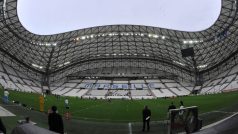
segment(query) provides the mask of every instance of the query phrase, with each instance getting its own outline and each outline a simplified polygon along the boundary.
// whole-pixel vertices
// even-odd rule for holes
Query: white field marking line
[[[212,127],[225,121],[229,119],[238,114],[238,113],[236,113],[224,119],[211,124],[203,127],[201,130],[202,130]]]
[[[91,120],[104,121],[114,121],[116,120],[108,119],[104,119],[92,118],[88,117],[90,118],[86,117],[77,117],[78,119]],[[118,123],[128,122],[132,120],[118,120]],[[140,123],[142,122],[137,122]]]
[[[219,111],[213,111],[216,112],[228,114],[233,114],[237,112],[231,112]]]
[[[95,120],[100,121],[114,121],[116,120],[108,119],[100,119],[96,118],[84,117],[75,117],[77,119],[92,120],[93,120],[97,121]],[[164,120],[166,121],[151,121],[151,123],[166,123],[167,125],[168,120]],[[120,123],[132,121],[133,120],[118,120],[118,123]],[[143,122],[135,121],[134,120],[133,124],[140,124]],[[71,116],[73,117],[75,116]]]
[[[4,103],[4,107],[19,107],[21,105],[17,104],[11,105],[5,104]]]
[[[0,106],[0,115],[5,116],[17,116],[4,108]]]
[[[233,114],[237,112],[231,112],[219,111],[211,111],[209,112],[208,112],[200,114],[198,115],[204,115],[217,112],[218,113],[222,113]]]
[[[78,117],[78,119],[91,120],[104,121],[114,121],[110,119],[100,119],[96,118],[84,117]],[[125,122],[127,121],[122,120]]]
[[[132,134],[132,127],[131,123],[128,123],[129,134]]]

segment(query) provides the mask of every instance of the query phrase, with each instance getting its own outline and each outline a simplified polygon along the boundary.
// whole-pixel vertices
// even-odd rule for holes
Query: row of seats
[[[141,97],[145,96],[158,97],[165,97],[183,95],[187,95],[191,92],[181,84],[173,80],[165,79],[155,79],[157,80],[152,79],[132,80],[128,81],[124,80],[100,80],[84,79],[82,80],[70,80],[66,82],[62,81],[50,84],[52,85],[49,88],[53,94],[63,95],[68,96],[76,96],[80,97],[89,96],[106,96],[111,97],[118,96]],[[42,91],[41,88],[40,82],[31,79],[27,76],[22,73],[15,70],[9,66],[4,64],[0,64],[0,82],[5,88],[9,88],[15,90],[23,91],[28,92],[36,92],[40,93]],[[114,89],[115,93],[114,91],[109,96],[107,91],[99,90],[96,89],[102,89],[110,84],[109,88]],[[129,90],[117,90],[122,88],[129,89],[141,89],[139,90],[130,90],[130,94],[128,94]],[[99,85],[93,86],[95,83]]]
[[[136,74],[134,75],[143,74],[157,74],[155,73],[159,70],[152,69],[136,68],[135,67],[133,68],[119,67],[121,68],[101,68],[92,70],[88,70],[88,71],[82,73],[88,74],[99,75],[111,75],[111,74],[115,76],[116,75],[131,75]]]
[[[215,77],[211,80],[206,81],[200,88],[200,94],[209,94],[225,92],[238,90],[238,66],[234,66],[231,70],[228,70]]]
[[[96,80],[88,79],[90,80],[84,79],[86,80],[78,80],[77,82],[81,81],[74,89],[70,91],[65,94],[63,92],[63,95],[70,96],[83,89],[88,89],[88,91],[81,97],[91,98],[89,97],[103,98],[107,97],[108,98],[114,97],[119,98],[119,97],[124,98],[132,98],[137,96],[141,97],[146,96],[151,96],[152,98],[159,97],[165,97],[180,96],[189,95],[193,87],[191,87],[188,89],[179,83],[173,80],[162,79],[162,80],[157,79],[155,80],[147,80],[149,79],[141,80],[122,81],[114,80]],[[62,89],[59,89],[54,91],[54,93],[58,94],[58,93],[62,94]],[[70,82],[76,81],[74,80],[72,81],[67,81]]]
[[[130,97],[128,98],[137,97],[164,97],[168,97],[189,95],[193,90],[200,90],[201,94],[226,92],[236,90],[238,89],[238,66],[234,66],[231,70],[226,71],[214,78],[205,82],[202,86],[198,86],[194,87],[192,83],[186,82],[178,82],[174,80],[166,79],[152,79],[130,80],[107,80],[87,79],[83,79],[63,81],[56,82],[51,84],[49,88],[53,94],[63,95],[67,96],[90,97],[98,96],[117,97]],[[42,91],[40,82],[31,78],[23,73],[15,70],[6,64],[0,63],[0,83],[3,87],[15,90],[27,92],[34,92],[41,93]],[[119,71],[126,70],[122,68],[123,69],[118,69]],[[138,72],[137,69],[134,73]]]
[[[90,90],[82,97],[85,98],[90,98],[107,99],[144,99],[142,98],[147,99],[153,99],[154,97],[151,93],[150,94],[148,90],[130,90],[132,91],[128,90]]]
[[[27,92],[34,92],[41,93],[40,82],[37,81],[30,78],[24,74],[20,72],[15,70],[9,66],[5,64],[1,64],[0,62],[0,83],[3,87],[8,89],[20,91]]]

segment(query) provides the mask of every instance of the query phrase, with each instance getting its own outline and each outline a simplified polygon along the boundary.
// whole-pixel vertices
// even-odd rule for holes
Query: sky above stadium
[[[200,31],[209,28],[216,21],[219,16],[221,8],[221,0],[18,0],[18,13],[20,21],[26,29],[36,34],[45,35],[53,34],[71,31],[86,28],[105,25],[126,24],[141,25],[158,27],[184,31]]]

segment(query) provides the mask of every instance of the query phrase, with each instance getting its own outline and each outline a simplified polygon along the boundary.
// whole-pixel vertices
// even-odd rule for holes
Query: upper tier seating
[[[38,81],[31,78],[29,77],[31,76],[26,76],[26,75],[16,70],[15,70],[11,67],[7,65],[3,64],[0,63],[0,84],[5,88],[12,90],[22,91],[25,92],[34,92],[41,93],[42,89],[41,91],[40,85]]]
[[[190,87],[189,86],[190,90],[185,87],[179,83],[173,80],[163,79],[162,80],[156,79],[128,80],[130,81],[121,80],[123,81],[117,80],[99,80],[89,79],[85,79],[80,81],[75,80],[71,80],[62,84],[58,84],[62,88],[56,87],[54,88],[53,93],[68,96],[79,96],[75,94],[83,89],[85,89],[89,90],[83,94],[82,97],[87,98],[125,98],[129,99],[130,98],[137,99],[147,97],[145,98],[166,97],[180,96],[189,95],[190,93],[194,87]],[[78,83],[76,84],[72,84],[74,81]],[[186,84],[190,86],[192,85],[190,84]]]
[[[237,76],[238,72],[238,65],[236,66],[235,66],[230,70],[228,70],[219,75],[211,80],[206,81],[201,89],[200,93],[202,94],[206,94],[217,93],[231,91],[238,90],[237,80],[238,80]]]
[[[155,90],[151,90],[155,95],[157,97],[171,97],[176,96],[176,95],[172,93],[172,92],[167,89],[153,89]]]

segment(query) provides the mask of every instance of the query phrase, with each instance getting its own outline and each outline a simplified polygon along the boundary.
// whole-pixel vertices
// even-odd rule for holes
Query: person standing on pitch
[[[180,105],[179,110],[180,108],[179,115],[183,115],[184,111],[183,109],[185,108],[184,105],[183,101],[180,101]]]
[[[173,109],[176,109],[176,107],[173,103],[172,101],[171,104],[168,108],[168,112]]]
[[[8,99],[9,93],[6,89],[4,92],[4,103],[8,103]]]
[[[62,134],[64,133],[64,129],[62,117],[61,115],[57,113],[57,108],[56,106],[52,106],[51,111],[52,112],[48,114],[48,120],[49,130]]]
[[[69,101],[67,97],[65,100],[65,108],[68,109],[69,109]]]
[[[184,108],[184,104],[183,101],[180,101],[180,109],[183,109]]]
[[[151,130],[150,129],[150,124],[151,112],[149,108],[148,110],[148,106],[145,106],[142,112],[143,118],[143,127],[142,131],[145,131],[145,125],[147,125],[147,131]]]
[[[174,126],[175,114],[176,116],[175,112],[171,112],[170,110],[176,109],[176,107],[173,103],[172,101],[171,104],[168,108],[168,116],[171,122],[171,126],[174,127]]]

